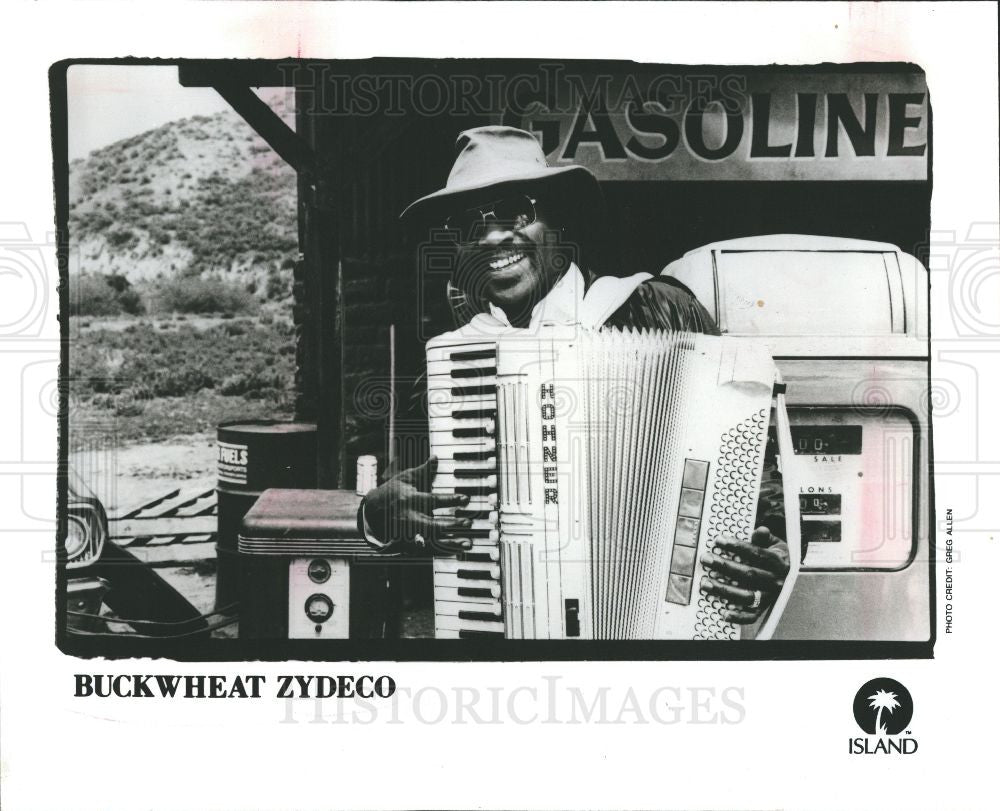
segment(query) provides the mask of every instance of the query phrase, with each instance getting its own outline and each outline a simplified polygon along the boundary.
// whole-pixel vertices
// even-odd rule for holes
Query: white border
[[[60,655],[53,646],[51,571],[41,560],[52,539],[28,520],[19,488],[28,476],[47,470],[35,460],[10,457],[14,446],[55,453],[55,418],[13,385],[32,359],[56,351],[55,262],[49,250],[46,271],[47,308],[40,333],[0,344],[8,395],[2,405],[7,427],[24,419],[20,442],[8,441],[1,462],[4,525],[0,596],[5,625],[0,682],[0,787],[4,808],[279,808],[476,806],[597,807],[968,807],[991,804],[994,766],[989,740],[998,719],[994,669],[982,660],[995,648],[992,595],[998,554],[990,527],[999,527],[995,495],[985,495],[962,542],[960,634],[939,642],[935,661],[803,663],[413,664],[387,666],[209,665],[79,662]],[[997,223],[997,12],[994,4],[437,4],[21,2],[4,6],[5,123],[0,161],[3,222],[23,223],[37,243],[53,230],[47,67],[69,57],[364,57],[368,56],[605,58],[678,63],[752,64],[911,60],[926,70],[934,113],[933,228],[968,241],[970,225]],[[85,701],[70,698],[73,672],[280,673],[383,672],[414,689],[482,685],[504,688],[544,686],[541,676],[559,674],[566,683],[648,695],[662,685],[745,690],[742,724],[553,724],[506,725],[393,723],[387,714],[371,724],[282,724],[281,702]],[[917,707],[912,724],[921,752],[909,758],[849,757],[846,739],[857,732],[848,707],[859,684],[883,673],[906,683]],[[1000,440],[990,419],[968,453],[965,435],[937,436],[937,458],[955,466],[955,475],[938,481],[938,509],[965,502],[970,487],[985,487],[1000,461]],[[997,348],[996,341],[966,341],[950,317],[948,283],[933,289],[936,344],[968,352]],[[995,405],[998,378],[983,367],[962,394]],[[986,323],[1000,323],[995,312],[983,312]]]

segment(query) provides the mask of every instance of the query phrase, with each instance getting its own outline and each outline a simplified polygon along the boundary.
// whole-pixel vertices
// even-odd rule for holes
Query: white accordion
[[[434,559],[435,634],[440,638],[491,635],[513,639],[738,639],[741,631],[722,616],[726,604],[701,592],[702,557],[721,537],[748,540],[753,529],[777,370],[770,356],[740,339],[679,332],[616,330],[589,331],[577,326],[546,326],[531,332],[509,328],[485,329],[475,321],[464,329],[434,338],[427,345],[430,450],[439,460],[434,492],[468,494],[469,505],[435,512],[472,519],[472,528],[454,534],[473,539],[469,553]],[[790,591],[793,571],[766,625],[773,627]]]

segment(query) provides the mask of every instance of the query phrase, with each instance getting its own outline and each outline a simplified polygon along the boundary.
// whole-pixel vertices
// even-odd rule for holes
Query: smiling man
[[[509,127],[486,126],[462,132],[456,143],[457,156],[445,187],[412,203],[402,216],[418,217],[432,227],[443,227],[452,237],[457,251],[451,299],[461,322],[484,312],[503,325],[531,329],[544,322],[577,323],[591,329],[626,327],[719,334],[709,314],[685,288],[671,279],[643,273],[620,278],[592,264],[600,253],[602,227],[608,218],[597,179],[582,166],[549,167],[538,141],[530,133]],[[374,546],[417,554],[455,554],[472,544],[458,538],[471,521],[433,514],[435,509],[464,505],[466,497],[431,493],[437,461],[432,457],[421,465],[398,473],[367,494],[359,514],[359,526]],[[758,512],[758,528],[751,539],[733,539],[720,543],[733,556],[732,560],[709,554],[703,563],[715,575],[702,583],[703,589],[740,607],[728,613],[733,622],[754,623],[776,597],[789,570],[787,545],[777,537],[783,524],[779,489],[765,480]]]

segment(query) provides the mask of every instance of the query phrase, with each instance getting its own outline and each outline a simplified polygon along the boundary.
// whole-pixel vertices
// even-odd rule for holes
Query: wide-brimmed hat
[[[548,165],[539,141],[529,132],[508,126],[484,126],[461,132],[456,142],[456,158],[444,188],[420,198],[412,203],[402,212],[401,217],[409,218],[415,215],[431,216],[435,213],[448,213],[466,202],[470,205],[497,199],[513,187],[545,190],[583,206],[603,207],[603,196],[595,176],[583,166],[575,165],[552,167]]]

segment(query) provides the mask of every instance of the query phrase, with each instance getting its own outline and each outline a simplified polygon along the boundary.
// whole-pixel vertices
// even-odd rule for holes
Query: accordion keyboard
[[[481,636],[504,637],[499,556],[496,430],[497,390],[495,341],[441,345],[428,349],[428,399],[431,454],[438,458],[437,474],[432,485],[433,492],[465,494],[470,502],[462,508],[438,508],[434,514],[470,518],[473,526],[450,536],[472,539],[472,550],[452,557],[435,557],[433,563],[435,618],[435,637],[440,638],[463,638]]]

